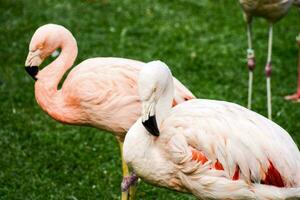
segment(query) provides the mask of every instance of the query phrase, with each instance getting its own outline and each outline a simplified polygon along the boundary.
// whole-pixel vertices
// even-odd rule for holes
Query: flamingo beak
[[[155,104],[156,104],[154,100],[154,95],[151,96],[148,101],[145,101],[141,104],[143,104],[142,109],[142,123],[144,127],[145,127],[148,132],[154,136],[159,136],[160,133],[157,124],[157,122],[155,114]]]
[[[39,70],[38,66],[43,62],[43,60],[40,55],[40,51],[41,52],[39,49],[35,51],[30,51],[28,54],[27,58],[25,62],[25,69],[28,74],[36,81],[37,80],[36,75],[38,74]]]
[[[148,132],[154,136],[159,136],[160,133],[158,128],[156,118],[154,114],[153,116],[149,116],[147,120],[143,121],[145,120],[142,120],[142,123],[144,127],[145,127]]]
[[[25,69],[28,74],[36,81],[37,80],[36,76],[39,70],[37,66],[25,66]]]

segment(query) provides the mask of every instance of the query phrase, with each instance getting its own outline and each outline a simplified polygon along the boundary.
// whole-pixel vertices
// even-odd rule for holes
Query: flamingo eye
[[[152,91],[152,93],[155,93],[157,89],[157,87],[154,87]]]
[[[44,43],[39,45],[38,45],[37,49],[41,49],[40,50],[44,48]]]

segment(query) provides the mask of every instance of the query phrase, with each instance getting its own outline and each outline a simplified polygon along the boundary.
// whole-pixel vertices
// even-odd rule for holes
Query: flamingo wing
[[[248,183],[259,183],[281,187],[299,187],[300,183],[300,154],[296,145],[286,131],[276,124],[262,116],[236,104],[226,102],[209,100],[192,100],[174,108],[170,116],[164,123],[162,127],[162,131],[168,127],[168,131],[172,132],[168,146],[171,150],[170,158],[176,163],[191,174],[206,174],[212,177],[221,177],[230,181],[234,180],[237,181],[242,180]]]

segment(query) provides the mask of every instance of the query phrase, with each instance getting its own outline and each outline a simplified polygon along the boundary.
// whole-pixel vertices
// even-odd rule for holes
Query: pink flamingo
[[[285,96],[285,99],[288,100],[299,102],[300,102],[300,49],[299,47],[298,63],[298,85],[297,92],[291,95]],[[300,48],[300,33],[297,38],[297,41]]]
[[[62,85],[61,89],[56,88],[67,70],[72,67],[77,55],[77,46],[76,41],[72,34],[67,29],[62,26],[53,24],[47,24],[37,29],[32,38],[29,47],[29,52],[25,64],[26,71],[36,80],[35,85],[35,96],[38,103],[43,110],[54,119],[62,123],[78,125],[85,125],[94,127],[112,132],[116,136],[122,151],[122,146],[125,135],[127,131],[140,115],[141,111],[141,103],[137,91],[137,80],[139,72],[144,66],[143,62],[128,59],[118,58],[92,58],[84,61],[72,69]],[[174,105],[190,99],[194,98],[193,94],[178,81],[174,78],[176,94],[173,101]],[[47,57],[58,48],[61,48],[61,52],[57,59],[43,69],[39,72],[38,68]],[[127,166],[122,157],[123,177],[129,174]],[[121,199],[127,199],[129,194],[123,191]]]
[[[125,138],[123,151],[124,159],[139,177],[152,184],[183,192],[191,193],[200,199],[258,199],[262,200],[277,199],[300,198],[300,153],[295,143],[286,131],[270,120],[241,106],[232,103],[221,101],[198,99],[185,102],[172,108],[173,88],[172,75],[165,63],[155,61],[147,64],[140,73],[138,84],[143,109],[141,118],[131,127]]]

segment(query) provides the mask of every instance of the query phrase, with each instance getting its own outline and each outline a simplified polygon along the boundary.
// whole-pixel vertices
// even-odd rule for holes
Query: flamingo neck
[[[69,33],[61,33],[61,53],[58,58],[51,63],[39,72],[37,76],[37,80],[35,84],[35,93],[36,99],[38,103],[42,108],[46,112],[53,118],[61,122],[67,123],[71,123],[73,117],[65,104],[62,91],[58,89],[58,85],[66,71],[71,68],[76,58],[77,54],[77,46],[75,38]]]
[[[174,95],[174,86],[173,79],[170,79],[168,83],[169,83],[167,87],[163,93],[159,98],[157,102],[155,111],[156,117],[157,123],[159,127],[164,120],[170,113],[172,106]]]

